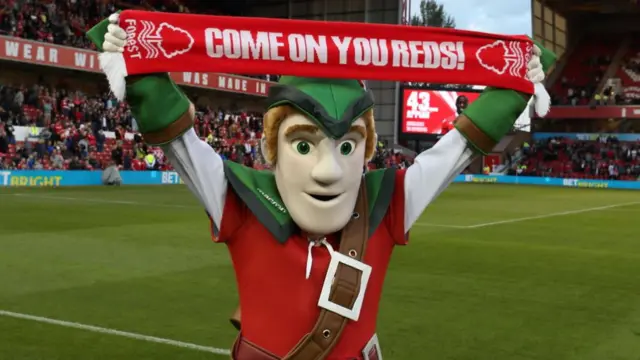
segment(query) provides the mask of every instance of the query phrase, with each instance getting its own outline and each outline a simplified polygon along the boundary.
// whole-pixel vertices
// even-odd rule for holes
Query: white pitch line
[[[552,213],[535,216],[526,217],[510,219],[500,221],[490,222],[467,226],[468,229],[473,229],[497,225],[514,223],[518,222],[563,216],[604,210],[627,206],[636,205],[640,204],[640,200],[636,202],[633,202],[609,205],[605,206],[595,207],[576,210]]]
[[[145,335],[106,328],[89,325],[73,322],[59,320],[15,312],[0,310],[0,316],[8,317],[50,324],[93,332],[118,336],[138,340],[162,344],[193,350],[211,353],[219,355],[230,355],[231,350],[204,346],[168,339]]]
[[[19,197],[23,197],[38,198],[54,200],[76,201],[85,202],[102,203],[107,204],[126,205],[147,206],[156,207],[183,208],[190,208],[199,209],[199,206],[195,206],[172,204],[165,204],[149,203],[130,201],[110,200],[106,199],[86,198],[55,196],[38,194],[22,193],[13,193],[9,194],[0,194],[1,195],[7,195]],[[429,227],[438,227],[462,229],[469,227],[467,226],[463,226],[442,224],[424,223],[421,222],[414,225]]]
[[[193,206],[173,204],[168,204],[148,203],[131,201],[117,200],[98,199],[92,198],[80,198],[72,197],[54,196],[38,194],[17,193],[13,194],[6,194],[19,197],[29,197],[45,199],[74,201],[89,202],[109,204],[124,205],[150,206],[157,207],[184,208],[198,208],[197,206]]]
[[[465,229],[469,227],[466,225],[458,225],[440,224],[421,222],[417,222],[412,226],[431,227],[439,227],[457,229]]]
[[[534,216],[502,220],[500,221],[490,222],[471,225],[459,225],[441,224],[418,222],[413,226],[432,227],[439,227],[457,229],[474,229],[497,225],[514,223],[532,220],[556,217],[610,209],[627,206],[636,205],[640,204],[640,201],[589,208],[545,214]],[[179,208],[200,208],[197,206],[193,206],[173,204],[163,204],[149,203],[130,201],[125,201],[101,199],[66,197],[53,196],[37,194],[17,193],[13,194],[0,194],[1,195],[9,195],[21,197],[33,197],[46,199],[59,200],[79,201],[112,204],[145,206]]]

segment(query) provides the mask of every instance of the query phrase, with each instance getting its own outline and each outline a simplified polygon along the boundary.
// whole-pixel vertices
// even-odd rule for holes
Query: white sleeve
[[[214,222],[216,229],[220,229],[227,189],[227,181],[224,173],[223,160],[207,143],[199,139],[194,130],[190,129],[184,135],[161,147],[173,166],[187,186],[200,201]]]
[[[433,147],[419,154],[412,165],[407,169],[404,182],[405,192],[405,232],[409,231],[412,226],[426,208],[472,161],[474,153],[468,146],[468,142],[458,131],[454,129],[441,138]]]

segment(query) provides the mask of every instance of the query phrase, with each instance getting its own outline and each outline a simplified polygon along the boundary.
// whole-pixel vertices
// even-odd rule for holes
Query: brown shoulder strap
[[[282,360],[322,360],[326,358],[338,342],[349,319],[326,309],[322,309],[318,319],[311,332],[303,337],[297,345],[285,356]],[[341,234],[339,252],[356,260],[361,261],[365,253],[368,236],[368,206],[366,190],[366,185],[363,180],[360,187],[360,192],[357,200],[353,217],[343,230]],[[351,267],[339,264],[329,297],[332,302],[343,307],[351,309],[355,302],[360,289],[361,272]]]

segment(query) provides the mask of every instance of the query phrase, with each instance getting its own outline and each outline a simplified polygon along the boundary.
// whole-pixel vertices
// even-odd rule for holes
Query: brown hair
[[[263,123],[263,136],[266,140],[265,146],[267,154],[263,154],[266,161],[272,164],[276,164],[277,156],[278,130],[283,120],[292,115],[301,113],[289,105],[284,105],[272,108],[264,114]],[[366,130],[365,145],[365,160],[368,161],[373,157],[376,147],[377,135],[376,137],[373,109],[370,109],[363,114],[362,117],[365,123]]]

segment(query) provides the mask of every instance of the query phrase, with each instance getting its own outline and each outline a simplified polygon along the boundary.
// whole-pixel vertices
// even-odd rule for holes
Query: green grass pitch
[[[640,192],[587,189],[548,188],[483,184],[457,184],[450,187],[424,214],[412,231],[410,246],[396,249],[388,274],[379,317],[379,334],[385,360],[640,360]],[[161,187],[0,189],[0,360],[178,359],[185,360],[228,358],[208,351],[228,349],[236,334],[227,321],[236,304],[235,281],[225,246],[211,243],[207,216],[184,186]],[[127,333],[141,334],[176,341],[165,343]],[[117,329],[128,334],[104,333]],[[85,325],[101,327],[98,333]]]

